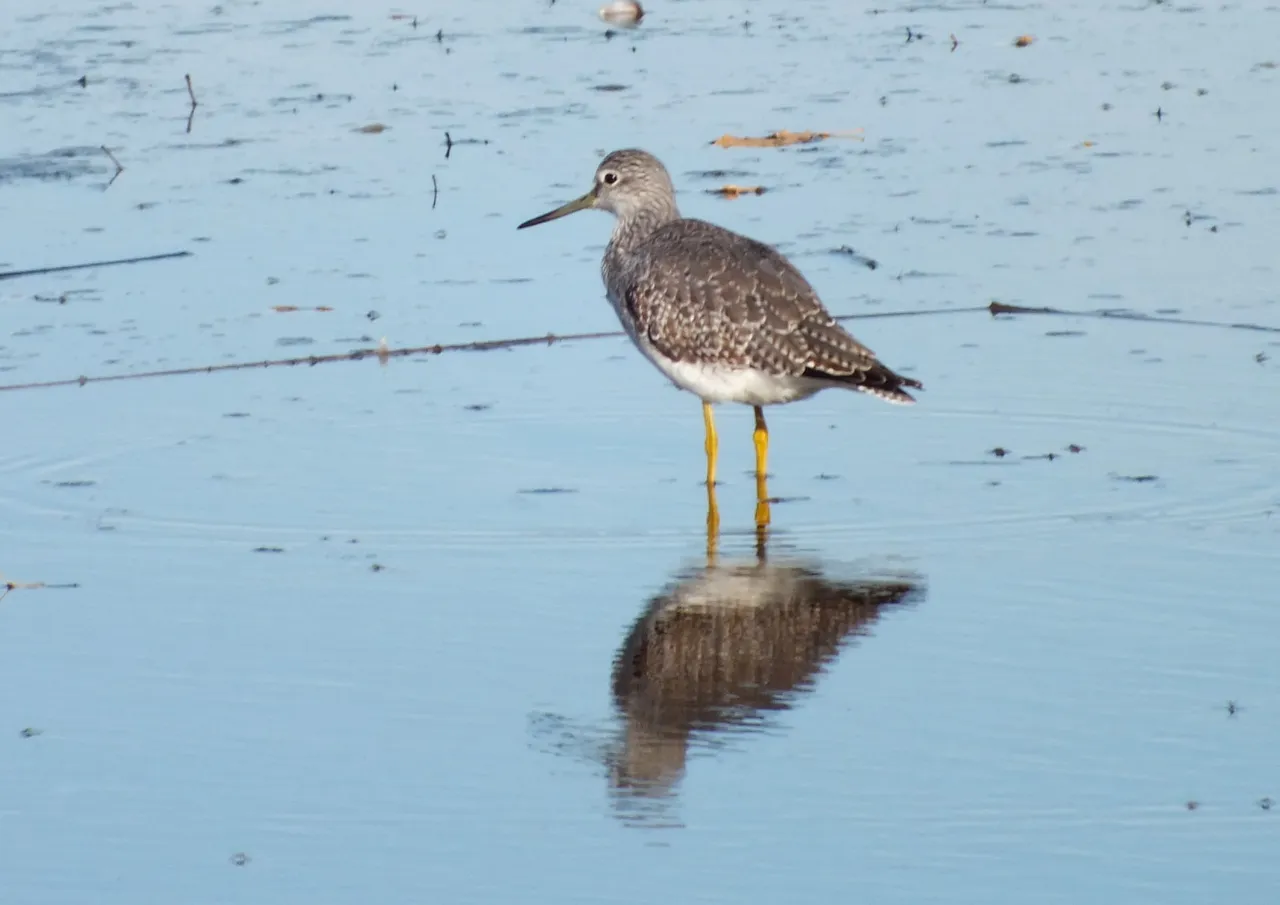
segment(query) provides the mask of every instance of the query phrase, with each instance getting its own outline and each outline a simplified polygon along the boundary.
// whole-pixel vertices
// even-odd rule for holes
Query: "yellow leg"
[[[714,484],[709,484],[707,490],[706,545],[708,565],[713,565],[717,557],[718,539],[720,520]]]
[[[755,426],[753,437],[756,459],[756,471],[757,479],[761,480],[765,477],[767,468],[768,440],[768,431],[762,407],[754,406]]]
[[[718,453],[718,438],[715,427],[713,411],[709,403],[703,401],[703,410],[705,429],[705,450],[707,458],[706,484],[707,488],[707,514],[706,518],[707,540],[707,554],[709,562],[715,560],[720,521],[715,489],[716,468]]]
[[[771,517],[767,484],[768,431],[762,407],[754,406],[755,426],[753,437],[756,459],[756,479],[757,501],[755,516],[757,531],[761,531],[769,525]]]
[[[706,436],[705,441],[705,448],[707,459],[707,484],[709,488],[714,487],[716,474],[716,467],[718,452],[718,439],[714,421],[713,411],[709,403],[703,401],[703,412]]]

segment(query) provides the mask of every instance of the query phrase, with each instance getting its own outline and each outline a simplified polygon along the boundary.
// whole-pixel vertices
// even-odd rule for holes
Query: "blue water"
[[[851,322],[861,340],[928,388],[910,410],[836,392],[770,412],[773,526],[759,561],[748,409],[722,408],[719,555],[708,564],[701,414],[621,339],[0,392],[0,573],[18,586],[0,600],[0,900],[25,903],[841,901],[1271,903],[1280,889],[1280,668],[1274,654],[1280,513],[1280,321],[1273,242],[1279,228],[1276,8],[1055,5],[654,2],[640,28],[607,35],[592,3],[438,3],[417,11],[297,2],[157,7],[16,1],[0,49],[0,272],[183,250],[190,258],[0,280],[0,385],[395,347],[616,328],[596,273],[609,221],[590,213],[517,234],[515,224],[583,192],[604,151],[645,146],[669,165],[684,209],[782,247],[838,314],[954,311]],[[1110,308],[1272,330],[960,311],[993,302],[1084,311]],[[786,149],[721,149],[719,135],[858,128],[863,136]],[[617,690],[639,644],[657,664],[665,638],[685,651]],[[725,183],[765,185],[766,194],[727,202],[706,192]]]

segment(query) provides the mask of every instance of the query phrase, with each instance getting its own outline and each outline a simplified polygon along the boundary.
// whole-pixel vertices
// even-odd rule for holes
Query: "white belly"
[[[710,403],[730,402],[758,406],[788,403],[809,397],[830,384],[802,377],[779,376],[753,369],[735,369],[702,364],[675,361],[665,357],[655,349],[643,332],[638,330],[623,306],[610,291],[608,298],[626,332],[645,357],[679,388],[690,392]]]
[[[715,403],[730,402],[758,406],[788,403],[809,397],[824,387],[823,383],[808,378],[772,375],[756,369],[734,369],[696,363],[679,362],[665,358],[641,337],[637,337],[637,345],[645,356],[678,387],[696,395],[706,402]]]

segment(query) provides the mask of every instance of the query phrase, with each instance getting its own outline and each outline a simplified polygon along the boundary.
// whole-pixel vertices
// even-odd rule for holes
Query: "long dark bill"
[[[588,209],[594,206],[596,198],[595,189],[584,195],[549,212],[528,220],[520,224],[516,229],[522,229],[551,221],[560,218],[578,211]]]

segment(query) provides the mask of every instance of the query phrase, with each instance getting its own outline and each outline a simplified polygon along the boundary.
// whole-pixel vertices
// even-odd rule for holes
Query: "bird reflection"
[[[917,575],[829,577],[818,563],[767,559],[767,532],[758,507],[756,556],[742,561],[721,561],[717,552],[718,515],[713,488],[709,488],[707,564],[678,575],[672,584],[651,601],[633,625],[616,656],[612,676],[612,695],[623,725],[622,738],[609,757],[611,792],[623,819],[652,820],[674,796],[691,749],[714,748],[732,733],[769,727],[771,714],[791,708],[853,637],[866,636],[884,608],[914,602],[923,594],[923,582]]]

